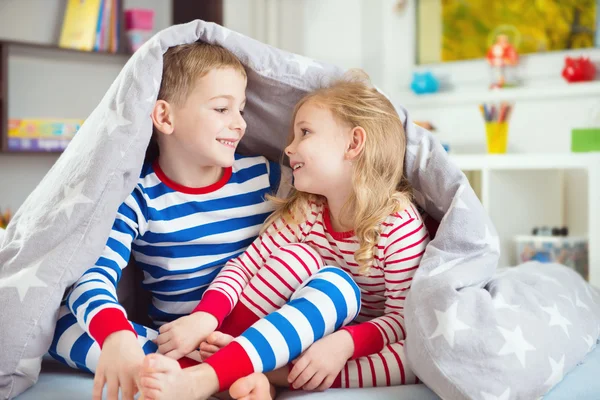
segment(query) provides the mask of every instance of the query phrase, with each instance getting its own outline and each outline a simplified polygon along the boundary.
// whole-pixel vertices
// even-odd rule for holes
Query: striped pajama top
[[[188,188],[171,181],[162,171],[157,163],[144,165],[137,185],[119,209],[104,250],[98,260],[75,284],[67,299],[68,306],[86,332],[101,345],[111,333],[121,330],[133,330],[117,297],[116,288],[122,273],[132,254],[144,274],[143,287],[152,293],[152,302],[148,314],[157,326],[191,313],[202,297],[204,292],[228,260],[239,256],[256,238],[265,219],[273,210],[272,204],[264,200],[265,194],[277,191],[281,174],[280,166],[261,157],[247,157],[236,155],[233,166],[225,169],[222,178],[212,185],[202,188]]]

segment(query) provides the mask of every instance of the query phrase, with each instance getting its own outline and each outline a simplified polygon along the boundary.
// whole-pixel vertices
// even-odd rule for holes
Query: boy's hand
[[[145,355],[135,335],[129,331],[118,331],[108,336],[104,342],[95,375],[93,389],[93,400],[101,400],[104,386],[107,385],[107,400],[119,400],[119,388],[121,391],[121,399],[126,400],[133,400],[135,395],[138,391],[137,379],[140,367]]]
[[[158,351],[166,356],[177,360],[185,356],[198,349],[199,345],[218,327],[218,322],[216,318],[209,313],[201,312],[197,312],[178,319],[161,327],[159,331],[159,335],[155,342],[158,344]]]
[[[288,376],[288,382],[296,389],[324,391],[330,387],[344,367],[347,361],[351,358],[354,351],[354,343],[351,335],[347,332],[342,330],[334,333],[319,340],[313,344],[297,359],[293,362],[294,366]],[[322,356],[327,353],[327,357]]]

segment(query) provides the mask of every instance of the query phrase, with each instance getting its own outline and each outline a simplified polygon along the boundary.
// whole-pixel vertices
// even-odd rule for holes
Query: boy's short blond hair
[[[157,99],[176,104],[183,104],[194,87],[197,80],[205,75],[210,71],[214,69],[225,68],[229,67],[239,72],[246,78],[246,72],[243,66],[237,57],[228,50],[220,46],[201,42],[194,43],[175,46],[168,49],[163,57],[163,69],[161,85]]]
[[[244,67],[237,57],[228,50],[220,46],[203,42],[179,45],[169,48],[163,56],[163,71],[161,84],[157,99],[177,105],[184,104],[198,80],[214,69],[225,68],[232,68],[247,78]],[[145,161],[152,161],[158,157],[159,151],[155,129],[146,153]]]

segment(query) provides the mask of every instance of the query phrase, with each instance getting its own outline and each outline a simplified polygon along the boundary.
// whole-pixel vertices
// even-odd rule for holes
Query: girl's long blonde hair
[[[359,243],[359,247],[354,256],[362,275],[368,275],[373,262],[376,247],[381,231],[381,224],[389,215],[404,209],[409,205],[412,195],[407,181],[404,176],[404,159],[406,147],[406,136],[402,122],[390,101],[372,86],[366,73],[359,70],[352,70],[340,80],[327,87],[319,89],[307,95],[298,102],[293,113],[290,143],[294,136],[293,126],[298,110],[308,102],[330,110],[336,119],[353,127],[362,127],[366,133],[364,149],[353,162],[353,192],[344,207],[342,214],[354,213],[349,217],[353,222],[354,231]],[[275,212],[265,221],[263,232],[277,219],[291,216],[291,223],[298,223],[306,218],[311,202],[324,203],[326,198],[317,195],[298,191],[292,188],[289,196],[285,199],[269,196],[269,200],[273,201],[277,207]]]

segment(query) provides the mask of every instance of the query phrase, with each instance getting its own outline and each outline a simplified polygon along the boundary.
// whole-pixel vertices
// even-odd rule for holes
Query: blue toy
[[[411,88],[415,94],[419,94],[436,93],[439,89],[439,80],[429,71],[427,71],[422,73],[416,72],[413,75],[413,80],[411,84]]]

